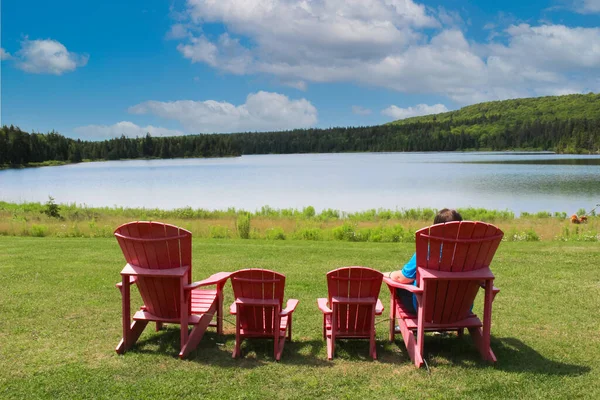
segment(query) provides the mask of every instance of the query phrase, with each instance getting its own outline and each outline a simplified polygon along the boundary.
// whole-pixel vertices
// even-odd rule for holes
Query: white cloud
[[[438,6],[438,17],[441,23],[446,26],[454,27],[466,24],[458,12],[450,10],[448,10],[441,6]]]
[[[188,37],[189,33],[188,27],[184,24],[178,23],[172,25],[170,30],[167,33],[165,37],[169,40],[182,39]]]
[[[306,82],[301,80],[296,80],[298,81],[283,81],[282,84],[286,86],[294,88],[302,91],[306,91],[307,87]]]
[[[317,122],[317,109],[306,99],[292,100],[282,94],[259,91],[248,95],[245,103],[238,106],[225,102],[219,102],[211,100],[203,101],[182,100],[170,102],[148,101],[129,108],[129,112],[135,114],[152,114],[160,117],[179,121],[187,131],[197,133],[259,131],[284,130],[314,126]]]
[[[226,33],[220,36],[216,44],[209,41],[205,36],[195,37],[191,37],[188,44],[179,44],[177,48],[185,58],[191,59],[192,63],[203,62],[213,67],[216,67],[230,73],[237,74],[246,74],[248,66],[252,61],[250,51],[240,45],[238,39],[233,39]]]
[[[358,115],[364,116],[369,115],[372,113],[372,110],[361,106],[358,106],[354,105],[356,106],[352,106],[352,113]]]
[[[394,119],[394,120],[403,119],[411,117],[427,115],[443,113],[449,111],[445,105],[441,104],[429,105],[423,104],[419,104],[414,107],[402,108],[393,105],[381,111],[381,114],[388,116]]]
[[[127,137],[142,137],[149,133],[153,136],[177,136],[185,134],[178,130],[172,130],[160,127],[156,127],[151,125],[144,127],[139,126],[129,121],[122,121],[112,125],[92,125],[77,127],[73,131],[81,136],[79,137],[99,140],[115,138],[124,135]]]
[[[422,93],[443,95],[458,103],[465,104],[481,101],[568,91],[600,91],[598,78],[600,38],[597,28],[584,28],[547,24],[537,26],[512,25],[503,32],[493,23],[485,26],[491,32],[486,42],[467,40],[459,27],[466,25],[459,13],[440,7],[435,11],[409,0],[369,0],[355,1],[333,0],[223,0],[217,1],[187,0],[187,9],[181,15],[189,25],[201,28],[203,24],[221,23],[226,32],[216,38],[206,35],[190,36],[177,46],[181,54],[193,62],[204,63],[227,74],[271,74],[280,84],[304,89],[308,83],[351,82],[409,93]],[[500,25],[506,26],[510,18],[503,17]],[[588,6],[600,0],[584,0]]]
[[[1,48],[0,49],[0,60],[8,60],[12,58],[12,57],[5,49]]]
[[[600,0],[576,0],[574,3],[575,10],[580,13],[585,14],[600,13]]]
[[[29,40],[27,38],[21,42],[21,48],[15,55],[15,59],[17,67],[29,73],[62,75],[62,73],[74,71],[77,67],[85,66],[89,58],[89,55],[80,55],[75,53],[69,52],[65,46],[59,42],[51,39],[41,40]]]

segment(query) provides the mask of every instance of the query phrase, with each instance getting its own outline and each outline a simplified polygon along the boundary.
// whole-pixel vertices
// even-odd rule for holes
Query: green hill
[[[571,95],[515,99],[480,103],[464,107],[458,110],[439,114],[408,118],[389,123],[396,126],[413,126],[427,124],[444,132],[477,137],[479,142],[485,142],[489,148],[498,149],[515,147],[515,142],[520,142],[519,135],[536,148],[570,153],[579,152],[598,152],[600,145],[598,135],[598,122],[600,118],[600,94],[589,93],[584,95],[579,94]],[[500,142],[506,142],[505,146],[493,144],[494,138],[498,139],[498,136],[504,136]],[[516,147],[529,147],[521,144]]]
[[[422,122],[452,122],[458,126],[463,122],[484,117],[491,120],[495,120],[497,124],[503,125],[528,120],[552,121],[556,119],[566,120],[571,119],[600,119],[600,94],[589,93],[584,95],[580,94],[531,98],[524,98],[480,103],[464,107],[458,110],[439,114],[408,118],[392,122],[390,124],[406,124]]]

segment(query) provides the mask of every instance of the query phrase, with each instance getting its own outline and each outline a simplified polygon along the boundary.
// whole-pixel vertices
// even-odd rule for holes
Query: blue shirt
[[[413,285],[417,287],[416,274],[417,270],[416,259],[416,253],[414,253],[410,260],[405,264],[401,271],[402,274],[407,278],[413,280]],[[416,311],[418,307],[416,296],[413,293],[413,304]]]

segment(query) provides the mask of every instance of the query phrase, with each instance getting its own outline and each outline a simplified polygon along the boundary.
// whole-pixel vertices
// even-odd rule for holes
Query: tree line
[[[497,117],[492,117],[494,124],[483,115],[467,121],[462,120],[458,127],[451,121],[419,121],[411,123],[361,127],[343,127],[324,129],[302,129],[278,132],[219,134],[207,134],[167,137],[153,137],[149,134],[141,138],[128,138],[124,136],[102,141],[86,141],[68,138],[53,131],[46,134],[25,132],[14,126],[3,126],[0,130],[0,165],[18,166],[52,161],[77,163],[86,160],[111,160],[149,158],[218,157],[250,154],[330,153],[337,152],[391,152],[483,150],[532,149],[555,151],[561,153],[600,153],[600,119],[567,119],[519,121],[507,125],[498,124]]]

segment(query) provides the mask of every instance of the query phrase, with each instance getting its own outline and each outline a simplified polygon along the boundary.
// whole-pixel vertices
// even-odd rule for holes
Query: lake
[[[61,166],[0,171],[0,200],[12,202],[45,202],[50,194],[60,203],[75,203],[93,206],[116,206],[172,209],[188,206],[207,209],[224,209],[232,207],[253,211],[265,205],[275,208],[302,208],[311,204],[317,211],[328,208],[346,211],[358,211],[373,208],[395,209],[425,207],[481,207],[519,212],[554,211],[576,212],[580,207],[589,210],[600,202],[600,156],[559,155],[544,153],[459,153],[355,153],[333,154],[255,155],[233,158],[111,161]]]

